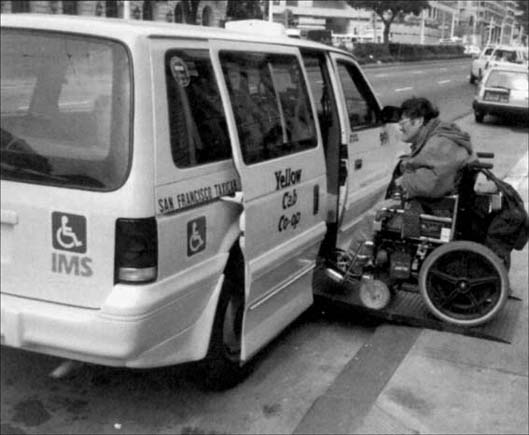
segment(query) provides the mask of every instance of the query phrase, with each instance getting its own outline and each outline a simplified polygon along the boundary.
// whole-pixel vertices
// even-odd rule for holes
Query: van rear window
[[[49,32],[2,29],[1,42],[1,175],[4,179],[93,190],[114,190],[124,183],[128,172],[130,157],[129,137],[131,113],[130,63],[126,50],[121,44],[107,40]]]
[[[317,145],[316,130],[307,89],[297,57],[292,55],[221,51],[220,58],[223,72],[228,88],[236,121],[243,159],[246,164],[256,163],[309,149]]]

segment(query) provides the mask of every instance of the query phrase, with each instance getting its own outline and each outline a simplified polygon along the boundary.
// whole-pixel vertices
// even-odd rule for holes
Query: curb
[[[529,150],[518,162],[509,169],[506,176],[503,181],[505,181],[513,186],[518,193],[523,182],[527,182],[528,176],[529,154]]]
[[[368,414],[382,391],[422,333],[422,329],[404,326],[396,328],[392,325],[383,325],[378,327],[373,335],[349,362],[324,394],[317,399],[295,428],[292,434],[351,434],[360,427],[364,419]]]

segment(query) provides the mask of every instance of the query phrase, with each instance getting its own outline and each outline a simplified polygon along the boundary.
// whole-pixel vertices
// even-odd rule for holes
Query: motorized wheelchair
[[[505,305],[509,292],[508,267],[500,257],[483,243],[482,236],[476,230],[476,208],[492,213],[501,208],[502,195],[500,191],[476,192],[475,187],[477,177],[481,172],[487,179],[491,174],[492,163],[477,161],[464,168],[457,193],[440,199],[421,201],[419,205],[403,201],[397,209],[382,209],[378,211],[375,220],[375,235],[373,240],[365,242],[361,256],[359,252],[337,251],[325,268],[326,275],[337,282],[355,284],[362,302],[366,307],[377,310],[385,308],[399,291],[418,291],[429,311],[440,320],[461,326],[471,327],[482,324],[492,319]],[[478,153],[478,158],[493,158],[493,153]]]

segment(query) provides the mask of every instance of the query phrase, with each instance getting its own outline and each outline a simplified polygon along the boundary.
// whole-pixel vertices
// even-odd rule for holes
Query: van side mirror
[[[395,106],[386,106],[382,109],[382,113],[381,115],[383,124],[384,123],[395,123],[399,121],[400,120],[401,112],[400,108]]]

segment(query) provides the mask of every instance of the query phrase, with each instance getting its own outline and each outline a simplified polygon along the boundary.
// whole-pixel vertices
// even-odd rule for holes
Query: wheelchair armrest
[[[477,152],[476,154],[478,158],[494,158],[495,156],[495,154],[491,152]]]

